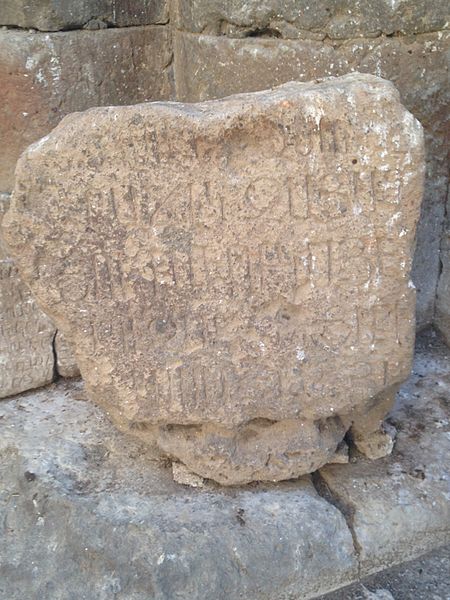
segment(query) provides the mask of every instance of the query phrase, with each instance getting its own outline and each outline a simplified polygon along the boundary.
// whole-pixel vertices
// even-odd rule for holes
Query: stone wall
[[[50,383],[57,374],[67,377],[75,377],[80,374],[67,341],[51,320],[39,307],[34,297],[19,276],[14,262],[8,254],[4,244],[0,243],[0,399]],[[10,194],[0,194],[0,226],[10,203]]]
[[[418,233],[414,267],[414,280],[418,291],[417,318],[419,328],[434,320],[437,281],[442,270],[436,306],[436,323],[450,339],[450,253],[445,236],[439,258],[448,176],[445,147],[447,106],[449,99],[448,82],[449,14],[447,1],[408,0],[398,3],[384,0],[352,2],[343,0],[309,2],[305,0],[270,0],[266,2],[234,0],[99,0],[82,0],[75,2],[3,0],[0,10],[0,90],[0,138],[3,142],[0,157],[0,192],[6,200],[13,187],[15,163],[23,150],[53,129],[66,114],[99,105],[131,104],[158,99],[175,99],[191,101],[222,97],[235,92],[263,89],[293,79],[302,81],[359,70],[392,79],[400,91],[403,102],[425,126],[428,162],[425,196]],[[6,354],[16,352],[5,327],[0,345]],[[33,334],[27,334],[28,325],[23,323],[24,340],[32,340]],[[53,353],[59,346],[57,337],[53,345]],[[39,377],[40,385],[49,379]]]
[[[14,168],[19,155],[29,145],[49,133],[65,115],[100,105],[129,104],[172,97],[171,54],[170,29],[164,24],[168,22],[168,9],[165,1],[136,2],[132,0],[83,0],[79,2],[57,2],[42,0],[33,3],[14,0],[5,0],[0,8],[0,24],[7,26],[0,30],[0,138],[2,145],[0,156],[0,188],[2,213],[6,209],[14,183]],[[63,376],[76,376],[78,372],[67,341],[43,312],[19,278],[13,263],[4,249],[0,259],[1,274],[0,285],[0,350],[2,357],[0,368],[0,398],[49,383],[57,373]]]
[[[164,24],[169,21],[167,0],[78,0],[74,2],[70,0],[35,0],[31,2],[27,0],[2,0],[0,24],[24,28],[30,28],[42,31],[52,31],[78,29],[84,27],[96,29],[114,26],[120,27],[136,25]]]
[[[0,158],[0,191],[7,192],[12,189],[14,167],[20,153],[30,144],[48,133],[67,114],[99,105],[129,104],[171,97],[171,86],[168,67],[171,60],[168,30],[160,25],[93,31],[73,31],[50,33],[42,33],[14,30],[0,31],[0,104],[2,113],[0,121],[0,135],[4,148]]]
[[[445,149],[447,131],[445,125],[450,97],[448,79],[450,35],[448,31],[449,11],[447,2],[429,2],[418,0],[393,3],[384,0],[353,2],[343,0],[310,2],[303,0],[256,2],[212,0],[176,0],[174,10],[174,54],[177,98],[187,102],[221,97],[237,92],[263,89],[292,79],[306,81],[326,76],[336,76],[355,71],[371,73],[393,81],[399,90],[404,104],[421,122],[425,128],[427,149],[427,172],[426,187],[418,233],[413,276],[417,291],[417,323],[420,328],[433,320],[436,286],[440,270],[439,249],[448,179],[448,166]]]
[[[54,370],[53,341],[56,329],[48,317],[38,307],[30,292],[20,279],[13,261],[9,257],[3,246],[0,250],[0,337],[1,346],[0,376],[0,398],[8,396],[50,383],[53,378]],[[0,194],[0,223],[9,205],[9,196]]]

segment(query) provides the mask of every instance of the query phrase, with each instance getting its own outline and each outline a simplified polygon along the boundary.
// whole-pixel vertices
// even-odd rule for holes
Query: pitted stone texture
[[[44,31],[53,31],[93,26],[120,26],[141,25],[165,23],[168,21],[168,10],[165,0],[81,0],[61,2],[61,0],[3,0],[0,12],[0,25],[5,25],[36,29]]]
[[[195,0],[174,0],[174,13],[176,26],[184,31],[241,37],[253,36],[268,37],[297,38],[306,37],[340,39],[360,37],[375,37],[381,35],[423,33],[446,29],[449,25],[450,13],[447,0],[403,0],[397,3],[390,0],[317,0],[313,2],[309,0],[270,0],[263,2],[259,0]]]
[[[278,421],[267,421],[263,419],[255,419],[235,431],[215,425],[181,426],[172,425],[160,428],[157,440],[159,447],[170,456],[179,458],[204,477],[216,480],[225,485],[270,480],[275,481],[294,478],[301,474],[312,472],[327,462],[334,462],[337,446],[346,433],[346,427],[340,417],[329,419],[322,419],[315,422],[298,419],[286,419]]]
[[[56,331],[55,326],[37,305],[29,290],[21,280],[13,261],[8,255],[0,239],[0,399],[26,390],[42,386],[51,382],[54,374],[53,340]],[[0,194],[0,224],[9,205],[9,195]]]
[[[69,378],[78,377],[80,373],[74,357],[73,351],[70,344],[62,332],[57,332],[54,341],[54,346],[56,358],[56,366],[57,372],[60,376]]]
[[[395,407],[388,419],[399,431],[392,456],[372,463],[362,459],[345,466],[327,466],[320,470],[323,482],[327,486],[334,504],[340,507],[350,523],[359,547],[360,573],[370,574],[414,558],[444,544],[448,544],[450,539],[450,467],[448,458],[450,454],[450,352],[432,330],[419,335],[413,373],[398,395]]]
[[[9,255],[6,248],[0,237],[0,399],[9,396],[48,384],[53,380],[55,372],[55,353],[58,374],[64,377],[79,377],[79,371],[71,350],[63,334],[57,331],[55,326],[47,315],[40,309],[27,286],[21,280],[13,260]],[[10,194],[0,194],[0,224],[10,204]]]
[[[2,527],[0,538],[0,597],[4,600],[93,600],[175,600],[306,600],[351,582],[357,577],[357,562],[350,532],[341,513],[318,495],[308,479],[275,484],[258,484],[248,488],[227,490],[207,481],[201,490],[174,483],[170,468],[151,458],[142,443],[116,432],[102,412],[86,400],[77,383],[60,383],[55,386],[0,403],[0,520]]]
[[[82,31],[45,34],[16,31],[0,31],[0,138],[2,142],[2,151],[0,155],[0,191],[9,192],[13,186],[15,164],[21,152],[30,144],[46,134],[59,123],[62,117],[69,113],[86,109],[92,106],[126,104],[170,97],[171,84],[167,67],[171,59],[170,43],[167,27],[150,27],[114,29],[99,31]]]
[[[408,560],[449,541],[450,532],[448,399],[450,395],[450,355],[441,344],[437,348],[431,336],[419,347],[413,375],[401,391],[393,418],[400,432],[392,456],[372,464],[359,458],[346,466],[322,469],[323,477],[331,492],[320,498],[307,479],[226,489],[206,480],[201,490],[174,484],[168,465],[155,460],[141,442],[119,434],[106,419],[104,413],[87,401],[79,382],[65,382],[0,403],[0,598],[7,600],[103,599],[142,600],[307,600],[401,561]],[[360,595],[342,593],[339,600],[361,600]],[[410,587],[401,598],[419,600]],[[183,483],[193,483],[191,474],[184,472]],[[441,584],[443,599],[448,588]],[[443,567],[440,572],[445,578],[448,573]],[[432,600],[426,593],[419,599]]]
[[[413,268],[413,280],[417,288],[417,324],[419,329],[433,320],[436,286],[440,270],[439,251],[448,181],[448,107],[450,103],[449,71],[450,35],[449,31],[411,37],[382,37],[371,40],[365,39],[336,43],[300,40],[263,39],[259,38],[231,39],[224,36],[194,35],[178,33],[175,37],[175,68],[177,96],[180,100],[192,102],[224,97],[236,93],[265,89],[291,80],[306,81],[330,75],[339,76],[354,71],[371,73],[392,81],[400,91],[402,102],[424,126],[426,141],[427,171],[422,216],[419,222]]]
[[[317,84],[290,83],[275,90],[193,106],[172,103],[96,109],[68,117],[51,135],[29,148],[18,163],[18,180],[5,232],[27,283],[74,345],[77,361],[92,399],[105,406],[117,424],[150,441],[155,434],[164,450],[199,474],[230,484],[258,479],[280,479],[308,472],[331,459],[352,421],[356,431],[370,432],[379,428],[378,404],[409,374],[414,334],[414,290],[409,281],[412,248],[422,191],[423,139],[421,126],[402,106],[394,86],[373,76],[351,75]]]

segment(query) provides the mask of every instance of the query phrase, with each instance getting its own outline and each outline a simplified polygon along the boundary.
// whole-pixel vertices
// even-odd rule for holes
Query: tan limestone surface
[[[45,385],[52,381],[54,373],[53,341],[55,334],[55,326],[47,315],[40,309],[27,286],[21,281],[15,264],[0,239],[0,398],[2,398]],[[0,194],[0,224],[9,205],[10,199],[8,194]]]
[[[78,377],[80,373],[74,357],[73,351],[70,343],[61,331],[57,331],[54,341],[54,345],[56,365],[57,374],[63,377],[73,378],[74,377]]]
[[[415,291],[409,278],[423,179],[423,138],[421,125],[404,109],[392,84],[371,75],[355,74],[311,84],[289,83],[272,90],[198,104],[159,103],[94,109],[65,118],[48,137],[31,146],[19,160],[13,203],[4,223],[4,232],[22,274],[40,302],[71,341],[91,399],[104,406],[117,425],[152,443],[155,439],[161,449],[199,475],[227,484],[289,478],[314,470],[331,459],[351,424],[356,441],[377,433],[397,387],[409,374],[413,347]]]
[[[345,41],[302,39],[276,39],[258,36],[241,39],[233,39],[226,36],[202,35],[177,32],[174,38],[174,66],[178,100],[194,102],[218,98],[237,93],[261,90],[293,80],[307,81],[326,76],[340,76],[353,71],[370,73],[392,81],[399,91],[403,103],[424,126],[427,164],[422,216],[418,226],[412,277],[417,289],[417,328],[433,322],[436,287],[440,271],[439,252],[445,204],[449,181],[448,141],[450,134],[449,112],[450,96],[449,75],[450,31],[437,32],[410,36],[380,36],[374,39],[350,39]],[[417,2],[413,12],[411,3],[403,3],[396,11],[397,16],[409,5],[408,12],[420,25],[428,21],[420,19]],[[267,4],[246,3],[247,7],[255,9],[250,19],[254,19],[259,5],[261,13],[267,14]],[[308,3],[313,13],[321,8],[326,16],[325,2]],[[370,6],[363,6],[364,23],[369,23]],[[210,10],[213,5],[196,3],[192,10],[208,6]],[[233,22],[244,24],[233,12]],[[222,8],[232,9],[231,4],[223,3]],[[351,23],[349,19],[338,21],[343,25]],[[362,34],[359,30],[354,32],[355,38]],[[258,22],[262,28],[266,25],[264,20]],[[385,22],[395,23],[389,19]]]
[[[64,377],[75,377],[80,375],[71,348],[62,332],[57,332],[55,325],[37,304],[29,289],[20,278],[16,266],[0,236],[0,399],[46,385],[55,378],[55,359],[58,374]],[[0,194],[0,224],[10,204],[10,194]]]

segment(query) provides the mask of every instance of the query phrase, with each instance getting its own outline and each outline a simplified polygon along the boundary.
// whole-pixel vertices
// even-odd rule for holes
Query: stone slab
[[[345,466],[327,466],[319,471],[335,504],[340,506],[351,526],[358,547],[361,575],[366,575],[411,559],[436,547],[450,542],[450,358],[448,349],[432,330],[419,337],[413,374],[400,391],[395,408],[388,419],[399,431],[394,451],[391,456],[371,463],[359,458],[356,463]]]
[[[207,599],[228,600],[303,600],[340,586],[356,577],[357,567],[351,536],[340,512],[318,496],[310,482],[305,480],[275,486],[263,485],[225,491],[210,484],[200,490],[173,483],[170,467],[153,460],[143,445],[117,432],[107,421],[104,414],[87,401],[79,384],[62,384],[0,403],[0,515],[2,526],[0,541],[0,597],[10,600],[55,600],[108,599],[139,600]]]
[[[53,380],[54,372],[53,340],[56,332],[56,328],[47,315],[43,313],[36,303],[29,290],[21,280],[13,261],[8,255],[0,239],[0,399],[5,397],[48,384]],[[9,205],[10,200],[9,195],[0,194],[0,224]]]
[[[342,39],[398,34],[411,34],[442,30],[449,27],[450,12],[447,0],[403,0],[399,2],[388,0],[362,0],[358,2],[351,0],[271,0],[263,2],[256,0],[195,0],[174,0],[174,14],[176,26],[184,31],[241,37],[271,37],[296,38],[311,35],[317,38]]]
[[[441,268],[441,272],[438,284],[436,300],[436,310],[435,319],[436,325],[444,337],[450,347],[450,191],[449,193],[446,209],[446,217],[444,229],[442,236],[440,258]]]
[[[0,30],[0,138],[4,147],[0,156],[0,192],[12,191],[15,164],[21,152],[30,144],[46,134],[68,113],[87,109],[92,106],[128,104],[171,97],[170,71],[171,51],[168,31],[165,27],[150,26],[146,27],[93,31],[78,31],[44,34],[10,30]]]
[[[264,39],[260,38],[230,39],[225,36],[194,35],[179,33],[175,36],[175,70],[177,97],[181,100],[191,102],[223,97],[235,93],[265,89],[291,80],[306,81],[330,75],[337,76],[354,71],[371,73],[393,81],[400,92],[403,103],[420,121],[425,128],[427,163],[426,190],[417,235],[417,246],[413,268],[413,279],[417,288],[417,324],[419,328],[432,321],[434,313],[434,299],[440,267],[439,251],[449,170],[447,155],[449,90],[448,82],[450,34],[439,32],[434,34],[411,37],[383,37],[372,40],[356,40],[334,44],[328,41]]]
[[[166,0],[75,0],[32,0],[2,0],[0,11],[0,25],[28,28],[46,31],[87,28],[98,28],[112,26],[126,26],[168,23],[168,8]]]
[[[27,283],[72,343],[92,400],[108,408],[118,424],[145,438],[157,436],[159,446],[200,475],[226,484],[285,479],[313,471],[331,459],[351,424],[357,443],[370,438],[391,406],[395,390],[410,372],[414,334],[414,290],[409,281],[412,247],[422,194],[423,140],[421,125],[403,107],[394,86],[371,75],[351,75],[309,84],[292,83],[269,92],[243,95],[197,106],[167,103],[97,109],[66,118],[56,130],[25,152],[17,167],[17,185],[4,231]]]
[[[0,596],[13,600],[41,600],[95,598],[109,600],[114,594],[119,600],[178,599],[259,600],[305,600],[355,581],[361,576],[414,556],[449,539],[448,486],[450,474],[448,468],[450,357],[444,346],[431,336],[418,347],[413,376],[401,390],[399,406],[394,412],[393,420],[402,419],[394,456],[379,461],[379,471],[356,455],[348,466],[321,470],[337,496],[344,495],[354,508],[353,540],[342,513],[313,489],[305,478],[290,482],[221,488],[207,481],[201,490],[174,484],[169,465],[157,461],[147,447],[131,437],[119,434],[100,410],[87,401],[81,382],[61,382],[44,390],[23,395],[0,403],[0,517],[4,528],[0,537]],[[365,480],[369,491],[363,492]]]

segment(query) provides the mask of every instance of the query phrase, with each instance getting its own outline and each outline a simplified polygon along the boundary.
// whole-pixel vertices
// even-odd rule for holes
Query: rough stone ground
[[[361,574],[370,574],[411,559],[437,546],[450,542],[450,435],[449,418],[450,396],[450,353],[439,336],[431,330],[417,338],[416,354],[412,375],[399,392],[396,405],[387,420],[399,430],[394,451],[390,457],[373,462],[356,459],[349,469],[339,465],[325,466],[316,477],[316,488],[342,511],[353,534]]]
[[[450,541],[449,433],[450,369],[449,351],[431,330],[419,339],[413,375],[401,391],[390,420],[400,428],[392,457],[372,463],[355,456],[351,464],[325,468],[312,482],[309,477],[273,485],[254,485],[225,489],[208,482],[199,490],[173,483],[170,466],[150,459],[141,443],[115,431],[101,411],[85,400],[82,384],[65,382],[1,402],[0,409],[0,600],[172,600],[176,599],[203,600],[305,600],[332,591],[382,569],[416,557]],[[405,590],[394,600],[443,600],[441,589],[421,596]],[[389,581],[379,576],[367,583],[369,589],[389,589]],[[348,590],[334,600],[353,599]]]
[[[368,596],[367,592],[380,595],[381,589],[390,592],[394,600],[450,600],[450,546],[446,546],[418,559],[378,574],[364,580],[362,584],[355,584],[317,599],[318,600],[369,600],[377,598]]]

